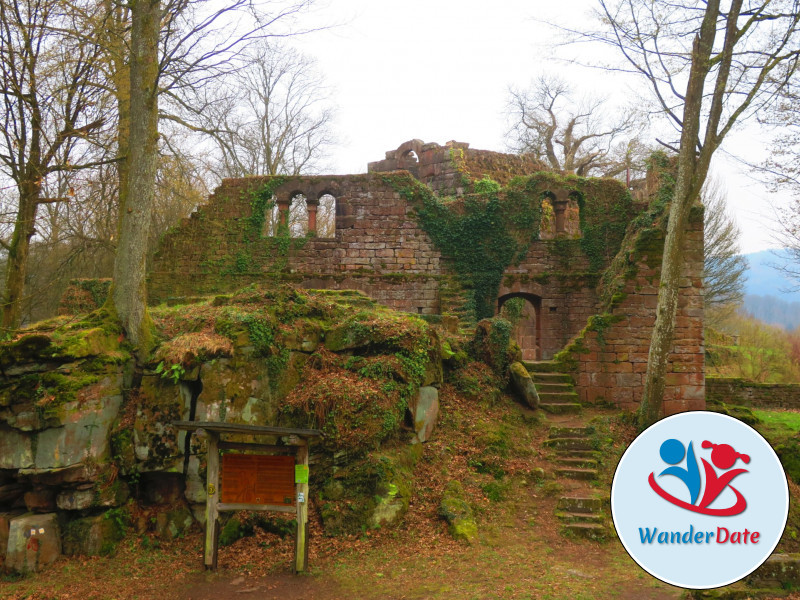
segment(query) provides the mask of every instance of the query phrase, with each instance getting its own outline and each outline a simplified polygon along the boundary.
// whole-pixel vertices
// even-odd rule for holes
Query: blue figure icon
[[[687,487],[690,493],[690,503],[694,505],[700,493],[701,483],[700,472],[691,441],[688,447],[688,453],[685,449],[683,443],[676,439],[668,439],[661,444],[660,451],[660,456],[667,464],[676,465],[682,461],[685,454],[687,467],[685,468],[674,466],[669,467],[661,472],[659,476],[667,475],[673,475],[681,479]]]

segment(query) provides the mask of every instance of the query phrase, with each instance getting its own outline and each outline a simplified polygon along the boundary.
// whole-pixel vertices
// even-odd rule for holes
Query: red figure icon
[[[706,460],[701,458],[705,472],[705,491],[699,506],[704,508],[711,504],[736,476],[749,471],[745,469],[736,469],[726,472],[719,476],[714,469]],[[739,458],[747,465],[750,461],[750,456],[736,452],[733,447],[727,444],[714,444],[707,440],[702,442],[702,449],[712,448],[711,459],[713,465],[720,469],[730,469]],[[731,490],[737,495],[737,504],[732,508],[737,508],[742,504],[741,510],[745,509],[746,503],[738,490],[731,486]]]

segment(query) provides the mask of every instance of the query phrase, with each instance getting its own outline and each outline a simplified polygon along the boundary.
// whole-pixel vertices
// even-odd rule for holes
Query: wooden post
[[[207,461],[207,491],[206,514],[206,533],[205,538],[204,561],[206,569],[216,570],[217,566],[218,507],[219,499],[219,465],[220,459],[218,445],[220,435],[216,432],[208,431]]]
[[[308,512],[307,507],[309,498],[308,497],[309,486],[306,479],[305,483],[296,482],[297,508],[297,528],[294,572],[299,573],[303,572],[307,569],[308,553],[308,525],[307,518]],[[296,459],[296,465],[302,465],[308,468],[308,439],[300,439],[298,445]]]

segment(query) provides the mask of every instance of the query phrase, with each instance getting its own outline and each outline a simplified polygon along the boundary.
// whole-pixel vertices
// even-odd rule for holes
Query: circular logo
[[[788,517],[789,497],[785,474],[777,456],[766,440],[751,427],[733,418],[713,412],[692,411],[665,418],[641,433],[626,450],[619,463],[612,483],[611,500],[612,516],[618,536],[629,555],[646,571],[664,582],[684,588],[705,589],[728,585],[748,575],[767,559],[779,542]]]

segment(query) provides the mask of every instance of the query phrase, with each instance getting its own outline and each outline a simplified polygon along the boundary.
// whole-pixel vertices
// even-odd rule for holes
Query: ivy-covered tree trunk
[[[155,190],[158,146],[158,79],[159,75],[158,46],[161,11],[159,0],[134,0],[131,4],[130,109],[129,117],[130,131],[128,143],[126,181],[121,183],[121,190],[124,194],[120,204],[119,235],[114,271],[113,305],[129,340],[138,348],[139,357],[148,352],[149,321],[147,317],[146,270],[147,245]]]

